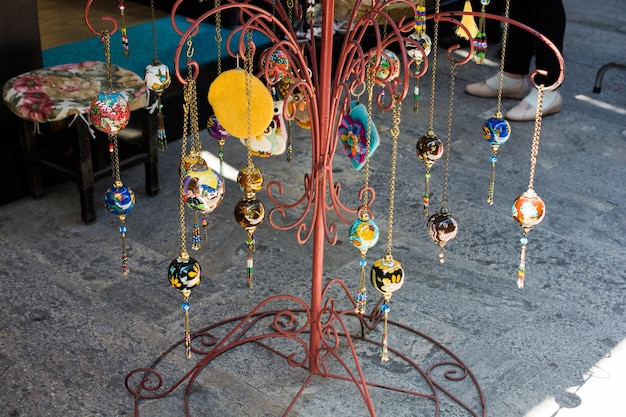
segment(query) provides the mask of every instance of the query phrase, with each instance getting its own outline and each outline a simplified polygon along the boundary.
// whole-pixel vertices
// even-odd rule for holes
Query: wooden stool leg
[[[22,120],[23,126],[20,132],[20,142],[24,159],[25,167],[28,173],[28,177],[29,193],[32,198],[39,199],[43,198],[45,195],[45,189],[40,165],[35,161],[38,151],[38,147],[36,134],[33,132],[34,128],[33,123],[25,120]]]
[[[145,168],[146,186],[145,184],[146,193],[150,196],[156,196],[159,191],[158,168],[158,156],[157,119],[156,111],[151,115],[148,109],[142,109],[141,112],[142,139],[144,142],[144,147],[148,154],[145,164]]]
[[[97,216],[94,203],[94,179],[92,158],[91,145],[92,138],[88,126],[81,120],[75,120],[76,130],[76,151],[77,155],[76,172],[76,182],[79,190],[81,209],[81,215],[82,221],[86,224],[91,224],[95,222]]]

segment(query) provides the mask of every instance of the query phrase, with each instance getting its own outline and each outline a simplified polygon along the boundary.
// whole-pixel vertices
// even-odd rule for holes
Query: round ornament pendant
[[[432,46],[432,41],[429,35],[425,33],[419,34],[413,33],[409,35],[409,39],[410,39],[418,43],[423,48],[424,52],[414,44],[409,42],[405,43],[407,54],[408,55],[417,62],[420,63],[424,60],[424,58],[430,54]]]
[[[262,190],[264,182],[264,179],[261,170],[254,166],[247,166],[239,171],[237,178],[237,183],[239,184],[241,191],[247,194],[254,194]]]
[[[171,78],[169,69],[167,65],[160,63],[157,59],[153,63],[146,66],[144,73],[144,80],[146,84],[147,88],[156,93],[162,93],[166,88],[170,86],[171,82]]]
[[[125,215],[133,210],[135,203],[135,195],[134,191],[124,184],[115,184],[106,191],[104,198],[104,202],[108,211],[116,215]]]
[[[247,230],[254,230],[257,226],[261,224],[265,216],[265,209],[263,203],[259,200],[253,197],[254,198],[243,198],[237,203],[234,209],[234,215],[236,220],[240,226]]]
[[[375,222],[368,217],[364,219],[363,217],[359,218],[352,222],[349,233],[350,242],[358,249],[362,251],[367,250],[375,246],[379,238],[379,229]]]
[[[168,270],[168,278],[171,286],[181,291],[188,290],[200,284],[201,276],[201,268],[199,262],[192,258],[179,256],[170,263]]]
[[[430,237],[439,245],[447,243],[455,238],[458,230],[458,225],[453,216],[449,212],[441,211],[430,216],[427,222],[427,230]]]
[[[126,99],[120,92],[112,92],[110,93],[99,93],[92,101],[90,107],[90,118],[95,128],[107,134],[116,134],[128,124],[130,117],[130,110]]]
[[[419,138],[416,144],[416,153],[419,159],[429,166],[433,164],[442,157],[444,150],[443,142],[430,130],[427,134]]]
[[[542,221],[545,215],[545,205],[542,199],[537,195],[533,189],[528,189],[528,190],[516,198],[512,206],[512,217],[525,229],[529,229],[538,224]]]
[[[209,136],[217,140],[223,140],[229,137],[229,134],[218,121],[216,115],[211,115],[207,122],[207,129]]]
[[[285,76],[286,73],[288,73],[290,66],[287,54],[283,50],[277,49],[272,54],[269,59],[269,63],[267,65],[267,77],[269,81],[273,83],[282,80]],[[263,68],[266,66],[266,61],[265,56],[262,61]]]
[[[184,198],[187,206],[194,210],[198,210],[204,213],[210,213],[220,204],[223,198],[225,189],[224,181],[221,175],[212,169],[204,165],[196,164],[189,168],[183,180],[183,190],[185,194]]]
[[[505,143],[510,137],[511,131],[510,126],[507,120],[503,118],[499,117],[491,117],[484,122],[483,127],[483,137],[489,144],[498,146]]]
[[[386,255],[385,257],[376,261],[373,265],[371,271],[371,281],[374,287],[380,292],[384,294],[391,294],[401,288],[404,283],[404,272],[401,263],[393,258],[391,255]]]
[[[183,156],[179,169],[179,173],[182,177],[186,176],[191,167],[196,165],[201,166],[208,167],[207,163],[203,157],[200,154],[197,153],[193,154],[188,154]]]
[[[401,62],[398,56],[393,52],[387,49],[384,49],[379,57],[373,56],[371,60],[371,63],[377,66],[373,69],[374,73],[375,81],[378,84],[384,84],[384,82],[391,82],[399,76],[400,72]],[[378,65],[375,64],[378,60]]]

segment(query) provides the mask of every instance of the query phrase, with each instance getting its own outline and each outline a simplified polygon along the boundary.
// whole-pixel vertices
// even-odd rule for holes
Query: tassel
[[[158,149],[161,151],[166,151],[168,143],[167,142],[167,138],[164,125],[164,117],[162,111],[161,94],[157,94],[157,129]]]
[[[426,166],[425,181],[425,189],[423,197],[423,215],[424,217],[428,216],[429,212],[429,179],[431,176],[430,170],[430,166]]]
[[[385,301],[380,308],[384,315],[384,324],[383,331],[382,344],[381,361],[385,362],[389,361],[388,350],[388,314],[390,310],[388,303],[390,296],[384,295]]]
[[[419,79],[417,78],[415,79],[414,94],[414,101],[413,110],[416,114],[419,110],[419,102],[420,96]],[[420,72],[416,69],[416,74]]]
[[[125,240],[127,228],[124,223],[125,219],[125,215],[122,214],[117,217],[120,221],[119,231],[121,235],[122,239],[122,271],[123,275],[128,275],[129,273],[128,257],[126,245],[126,238]]]
[[[522,247],[520,259],[520,263],[518,269],[518,279],[517,284],[519,289],[524,289],[525,269],[526,247],[528,240],[525,233],[524,236],[520,240]]]
[[[487,200],[488,204],[493,205],[494,201],[495,177],[495,173],[497,158],[497,153],[499,146],[494,145],[492,148],[492,153],[490,157],[490,161],[492,166],[491,173],[490,181],[488,191],[488,198]]]
[[[198,211],[194,209],[194,222],[192,228],[192,249],[194,250],[198,250],[201,248],[201,244],[200,227],[198,220]]]
[[[247,286],[250,290],[253,289],[253,275],[254,271],[253,254],[255,250],[255,244],[254,231],[249,229],[248,233],[247,246],[248,250],[247,257]]]
[[[362,251],[362,258],[360,262],[361,269],[359,286],[357,294],[355,298],[357,305],[355,311],[358,314],[363,314],[366,312],[367,296],[367,290],[365,280],[366,273],[365,268],[367,264],[366,257],[366,251]]]
[[[189,314],[190,304],[188,298],[191,292],[190,290],[183,290],[182,292],[184,299],[182,306],[182,310],[184,311],[185,325],[185,352],[187,359],[191,358],[191,339],[189,321]]]
[[[473,38],[478,34],[479,30],[477,25],[473,16],[469,15],[462,15],[461,23],[469,32],[470,37]],[[469,39],[467,33],[461,27],[457,27],[455,32],[457,36],[467,40]],[[473,12],[470,0],[466,0],[464,5],[463,12]]]
[[[478,64],[483,64],[486,54],[487,46],[486,27],[486,23],[485,12],[486,6],[489,2],[480,1],[482,4],[481,9],[481,13],[479,19],[478,31],[473,42],[474,47],[473,60]]]

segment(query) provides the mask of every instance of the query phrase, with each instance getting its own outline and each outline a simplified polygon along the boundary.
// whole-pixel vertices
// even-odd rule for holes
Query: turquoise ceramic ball
[[[357,218],[356,220],[351,223],[349,234],[350,241],[358,250],[367,250],[373,247],[377,242],[379,238],[379,229],[374,220]]]
[[[129,213],[134,208],[135,202],[135,194],[128,186],[124,185],[117,187],[114,185],[106,191],[104,198],[105,205],[108,211],[116,215],[121,215]]]

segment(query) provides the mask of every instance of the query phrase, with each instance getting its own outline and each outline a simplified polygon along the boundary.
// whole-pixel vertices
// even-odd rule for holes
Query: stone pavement
[[[448,206],[459,222],[459,234],[446,248],[446,264],[438,264],[438,249],[426,234],[421,208],[424,168],[415,156],[415,142],[427,129],[428,82],[422,81],[423,105],[417,116],[405,105],[399,143],[393,242],[393,255],[404,264],[406,285],[392,297],[390,318],[428,335],[454,353],[474,374],[485,398],[486,415],[493,417],[523,417],[622,416],[626,407],[623,389],[625,383],[626,295],[625,261],[626,211],[626,71],[607,71],[599,95],[592,92],[597,70],[606,62],[626,62],[626,13],[620,0],[607,0],[591,7],[581,0],[565,0],[568,21],[565,46],[566,76],[561,90],[564,100],[562,112],[544,120],[534,187],[547,204],[546,218],[529,233],[526,289],[515,287],[521,231],[510,215],[511,202],[528,187],[532,123],[512,123],[513,136],[499,151],[494,206],[485,204],[490,169],[489,150],[479,132],[483,121],[494,114],[495,101],[466,96],[461,92],[465,84],[490,76],[498,67],[466,65],[458,69],[449,175]],[[52,187],[43,201],[25,199],[0,207],[0,254],[2,258],[0,305],[0,416],[124,416],[133,414],[133,399],[123,384],[129,371],[148,366],[182,337],[183,323],[180,294],[168,285],[166,268],[180,251],[177,168],[180,142],[174,141],[160,159],[161,194],[151,199],[143,191],[143,167],[123,171],[122,180],[137,192],[137,204],[127,221],[131,275],[120,276],[118,220],[100,207],[96,224],[85,226],[80,222],[76,189],[69,183]],[[255,287],[251,292],[245,285],[245,232],[233,221],[232,208],[242,195],[231,181],[223,203],[209,218],[209,239],[194,256],[203,264],[203,282],[192,291],[190,317],[192,331],[228,318],[247,314],[259,303],[276,294],[291,294],[309,302],[312,241],[298,246],[295,231],[278,231],[264,224],[256,232]],[[193,416],[281,416],[308,374],[255,345],[244,345],[225,354],[199,374],[188,399]],[[369,416],[353,384],[315,376],[289,416]],[[283,181],[286,202],[299,198],[310,162],[306,132],[297,130],[292,163],[283,159],[255,160],[268,181]],[[435,410],[431,401],[370,388],[378,416],[471,416],[438,390],[441,409]],[[371,262],[385,251],[390,149],[389,139],[390,113],[375,115],[383,141],[372,162],[372,182],[378,191],[374,206],[381,229],[381,242],[367,254]],[[381,364],[377,346],[355,343],[365,375],[421,390],[420,382],[397,357]],[[325,253],[325,278],[342,277],[352,291],[358,282],[358,253],[347,241],[347,226],[337,222],[339,243]],[[390,347],[402,351],[424,367],[442,358],[441,350],[390,326]],[[140,402],[141,416],[183,416],[183,386],[163,400]],[[362,180],[338,151],[335,161],[335,180],[343,182],[341,200],[352,206]],[[445,138],[448,93],[447,60],[440,53],[435,130]],[[190,368],[179,347],[163,362],[166,385]],[[480,414],[476,392],[465,380],[451,390]],[[231,140],[226,145],[226,158],[235,168],[246,164],[241,145]],[[435,164],[431,181],[433,202],[439,202],[443,163]],[[97,184],[102,195],[111,184],[105,179]],[[215,151],[215,143],[203,136],[205,149]],[[264,191],[258,195],[270,210],[271,204]],[[381,326],[372,331],[372,337],[379,341]],[[505,110],[514,103],[503,100]],[[444,380],[435,369],[435,380]],[[348,302],[338,297],[343,309]]]

